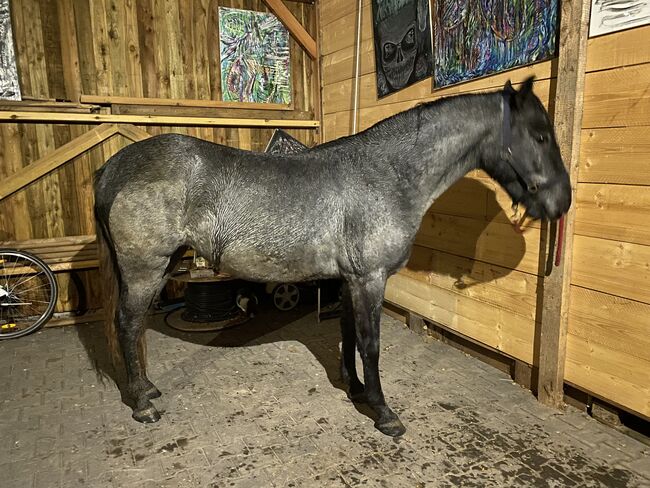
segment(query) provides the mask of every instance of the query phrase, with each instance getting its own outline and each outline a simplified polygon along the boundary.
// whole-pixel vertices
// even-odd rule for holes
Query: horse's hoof
[[[151,406],[140,410],[134,410],[132,416],[133,419],[139,422],[144,423],[154,423],[160,420],[160,415],[155,407]]]
[[[399,419],[400,418],[395,417],[395,418],[384,422],[378,421],[375,423],[375,427],[381,432],[386,435],[393,437],[397,437],[402,435],[406,432],[406,428]]]
[[[154,386],[151,387],[145,391],[145,395],[150,399],[160,398],[159,397],[163,394]]]

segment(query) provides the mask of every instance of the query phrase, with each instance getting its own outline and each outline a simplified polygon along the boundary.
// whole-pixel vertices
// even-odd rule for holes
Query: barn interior
[[[529,0],[498,2],[403,0],[0,0],[0,356],[2,487],[380,486],[387,487],[525,486],[650,487],[650,138],[650,3],[643,1],[612,5],[596,0]],[[147,320],[147,374],[164,395],[152,401],[163,417],[152,424],[132,420],[123,364],[113,359],[103,323],[112,321],[94,207],[96,171],[120,151],[171,132],[280,159],[357,134],[398,113],[448,97],[521,89],[532,76],[532,90],[548,112],[571,185],[572,206],[558,221],[533,220],[485,170],[473,169],[432,202],[422,219],[405,266],[387,279],[382,302],[380,368],[386,400],[401,418],[407,433],[392,438],[375,429],[376,413],[362,401],[352,401],[340,376],[342,280],[338,279],[258,283],[225,273],[191,247],[184,247],[164,289],[154,297]],[[262,208],[268,204],[252,188],[240,197]],[[288,223],[305,211],[299,205],[276,217]],[[359,354],[356,369],[365,371]]]

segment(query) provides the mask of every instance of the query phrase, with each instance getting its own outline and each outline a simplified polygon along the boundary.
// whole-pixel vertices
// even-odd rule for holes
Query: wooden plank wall
[[[577,192],[575,231],[567,345],[566,380],[615,403],[650,418],[650,136],[650,26],[595,38],[590,40],[587,55],[582,142]]]
[[[138,97],[220,100],[219,43],[217,8],[221,6],[268,11],[261,0],[133,0],[13,0],[11,10],[23,99],[64,99],[78,101],[80,94]],[[0,241],[94,234],[92,183],[92,174],[109,157],[128,141],[115,135],[110,141],[90,151],[26,188],[0,202]],[[93,127],[71,124],[6,124],[0,124],[0,180],[87,131]],[[143,126],[151,134],[178,132],[245,149],[263,150],[272,134],[272,129]],[[293,110],[274,111],[272,118],[291,117],[314,118],[312,74],[316,66],[292,39],[291,54],[293,90]],[[312,36],[316,34],[315,6],[309,4],[289,2],[288,7]],[[58,310],[73,310],[76,306],[75,286],[69,285],[69,277],[60,274],[61,298]],[[307,145],[313,145],[319,136],[315,130],[288,130]],[[93,281],[94,271],[81,273],[91,296],[97,298]],[[127,106],[122,113],[139,113],[158,109]],[[220,109],[197,114],[186,108],[184,114],[220,116]],[[224,116],[233,116],[230,108]]]
[[[583,153],[578,194],[572,301],[566,379],[575,385],[636,412],[650,416],[650,370],[648,340],[650,329],[650,247],[649,190],[642,185],[650,185],[650,147],[647,136],[650,113],[650,26],[589,40],[583,139]],[[533,365],[536,319],[540,226],[534,225],[520,236],[510,226],[510,199],[489,177],[474,171],[445,193],[425,215],[407,268],[389,280],[386,299],[515,358]],[[435,91],[430,78],[377,101],[370,0],[363,0],[359,128],[363,129],[382,119],[420,103],[448,95],[500,88],[508,78],[517,84],[531,74],[536,74],[535,92],[546,105],[554,99],[554,63],[546,62]],[[356,2],[331,0],[321,5],[322,103],[324,141],[351,133],[356,20]]]

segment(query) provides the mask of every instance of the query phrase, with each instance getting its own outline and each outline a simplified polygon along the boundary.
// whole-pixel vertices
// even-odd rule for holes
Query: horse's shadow
[[[523,235],[510,228],[507,212],[497,198],[497,194],[489,185],[470,178],[463,178],[446,192],[431,206],[417,236],[406,270],[427,275],[440,287],[450,287],[456,290],[463,290],[479,284],[499,279],[509,274],[516,269],[526,254],[526,242]]]
[[[216,332],[184,332],[170,327],[164,319],[164,314],[158,313],[149,318],[149,328],[165,336],[186,342],[214,348],[240,348],[289,341],[296,341],[303,345],[322,366],[331,385],[347,394],[347,388],[340,378],[339,358],[340,338],[338,319],[317,322],[314,307],[308,303],[288,312],[279,312],[269,305],[260,307],[258,314],[247,322],[238,326]],[[79,338],[84,346],[101,382],[112,381],[117,385],[122,395],[122,402],[132,407],[131,400],[122,393],[125,380],[123,368],[114,365],[109,353],[103,333],[98,326],[77,328]],[[352,402],[358,412],[374,420],[374,413],[366,404]],[[194,360],[191,356],[175,367],[183,369],[186,362]],[[159,378],[152,375],[151,379],[155,384]],[[149,357],[150,365],[153,358]]]

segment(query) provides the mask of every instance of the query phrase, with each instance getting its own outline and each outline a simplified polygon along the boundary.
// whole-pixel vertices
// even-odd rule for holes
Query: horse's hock
[[[0,0],[0,251],[0,387],[4,393],[0,421],[2,487],[385,486],[527,486],[650,487],[650,225],[648,128],[650,121],[650,13],[641,2],[525,2],[526,16],[495,2],[298,0],[222,0],[191,9],[182,2]],[[194,251],[237,280],[236,291],[194,287],[185,301],[182,283],[167,279],[185,270]],[[336,295],[340,321],[318,317],[314,309]],[[335,293],[317,293],[319,281],[342,283]],[[219,319],[187,328],[183,318]],[[283,303],[299,289],[300,302]],[[20,252],[36,256],[18,262]]]

